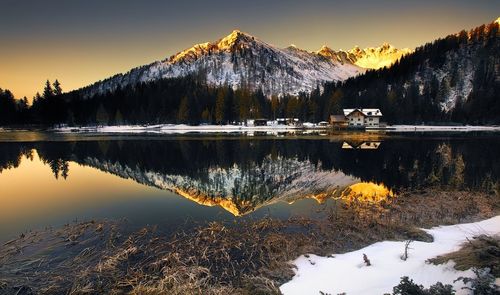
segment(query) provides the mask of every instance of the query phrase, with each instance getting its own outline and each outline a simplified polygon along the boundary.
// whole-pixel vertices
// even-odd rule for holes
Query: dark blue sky
[[[461,0],[427,1],[331,1],[321,0],[299,1],[274,1],[266,0],[241,1],[229,0],[195,1],[123,0],[119,1],[91,0],[0,0],[0,87],[13,90],[16,96],[32,96],[47,78],[59,78],[67,90],[79,87],[133,67],[169,56],[196,43],[215,40],[229,33],[236,28],[249,33],[269,43],[284,47],[292,43],[307,50],[317,50],[324,44],[336,49],[348,49],[356,45],[363,47],[376,46],[386,41],[398,47],[414,47],[442,36],[492,21],[500,15],[500,1],[465,1]]]

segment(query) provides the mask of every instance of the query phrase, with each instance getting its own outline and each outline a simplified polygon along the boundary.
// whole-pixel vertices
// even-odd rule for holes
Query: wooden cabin
[[[348,127],[380,127],[380,119],[382,116],[380,109],[357,108],[353,109],[343,109],[344,115],[348,121]]]
[[[330,115],[330,119],[329,122],[332,127],[342,128],[343,127],[347,127],[348,125],[348,119],[343,115]]]

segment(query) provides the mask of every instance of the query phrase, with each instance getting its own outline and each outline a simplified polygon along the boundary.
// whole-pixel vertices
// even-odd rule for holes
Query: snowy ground
[[[111,133],[148,133],[159,134],[182,133],[217,133],[258,132],[260,131],[265,132],[269,131],[270,132],[274,131],[278,132],[282,131],[301,130],[302,128],[294,126],[282,125],[260,126],[228,125],[202,125],[194,126],[181,124],[177,125],[171,124],[165,124],[161,125],[131,125],[111,126],[89,127],[67,127],[55,128],[54,131],[66,133],[67,132],[88,132]]]
[[[447,131],[460,132],[483,131],[496,131],[496,132],[500,131],[500,126],[473,126],[469,125],[463,126],[442,126],[420,125],[393,125],[387,127],[386,131],[391,132],[430,132]]]
[[[73,127],[63,127],[52,129],[57,132],[68,133],[72,132],[95,133],[140,133],[163,134],[201,133],[231,133],[254,132],[279,132],[296,131],[319,130],[329,130],[329,127],[319,126],[315,124],[306,122],[303,127],[283,125],[254,126],[250,125],[246,126],[242,125],[202,125],[194,126],[181,124],[177,125],[173,124],[149,125],[131,125],[109,126]],[[459,132],[484,131],[493,131],[500,132],[500,126],[437,126],[415,125],[396,125],[389,126],[385,129],[369,128],[366,130],[372,130],[392,132]]]
[[[343,254],[335,255],[331,258],[313,255],[301,256],[293,262],[297,267],[295,278],[280,287],[281,291],[286,295],[301,294],[320,294],[320,291],[329,294],[338,294],[344,292],[349,295],[362,294],[376,294],[392,293],[392,288],[399,283],[401,276],[407,276],[427,288],[438,281],[453,285],[458,294],[469,294],[467,290],[462,290],[463,284],[452,282],[460,276],[474,277],[472,271],[456,271],[453,267],[453,262],[441,265],[434,265],[426,263],[427,259],[458,250],[461,243],[474,236],[481,234],[500,234],[500,215],[490,219],[475,223],[436,227],[425,231],[434,236],[434,242],[428,243],[414,241],[410,247],[409,257],[405,262],[400,258],[404,251],[405,243],[390,241],[379,242],[359,250]],[[363,254],[366,254],[373,266],[366,266],[363,262]]]

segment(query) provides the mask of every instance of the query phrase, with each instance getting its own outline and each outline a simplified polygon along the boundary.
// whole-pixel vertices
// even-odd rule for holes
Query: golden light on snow
[[[395,194],[388,188],[383,184],[378,184],[371,182],[361,182],[352,185],[345,189],[341,194],[340,198],[348,202],[357,201],[367,203],[379,203],[389,199],[395,197]]]
[[[198,204],[210,207],[215,206],[219,206],[224,209],[228,212],[235,216],[240,216],[250,212],[256,208],[252,208],[250,203],[243,201],[239,206],[234,202],[230,199],[220,196],[216,197],[212,197],[198,192],[192,192],[180,189],[176,189],[174,192],[179,195]],[[247,209],[241,209],[243,208],[249,208]]]
[[[337,199],[342,200],[347,202],[351,202],[356,201],[366,203],[379,203],[385,200],[395,197],[395,195],[392,190],[391,190],[381,183],[379,184],[371,182],[359,182],[351,185],[342,190],[335,190],[327,192],[323,192],[311,195],[305,196],[305,198],[312,199],[316,200],[319,204],[323,204],[329,199]]]
[[[358,57],[355,64],[361,67],[366,68],[373,69],[377,69],[390,66],[402,57],[412,52],[409,48],[398,49],[389,44],[385,42],[379,47],[374,48],[372,47],[361,49],[358,46],[348,52]]]

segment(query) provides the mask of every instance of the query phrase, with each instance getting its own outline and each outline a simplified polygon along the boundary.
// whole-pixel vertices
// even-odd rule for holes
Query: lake
[[[270,216],[281,219],[299,216],[322,216],[324,208],[336,200],[363,196],[365,202],[377,202],[389,197],[397,197],[398,192],[430,188],[487,191],[498,191],[500,182],[500,137],[493,133],[480,133],[387,134],[381,133],[298,134],[244,134],[204,135],[200,134],[159,136],[84,134],[58,134],[34,131],[0,132],[0,241],[6,241],[27,231],[59,226],[77,221],[126,219],[132,229],[147,225],[156,225],[165,232],[217,220],[256,219]]]

